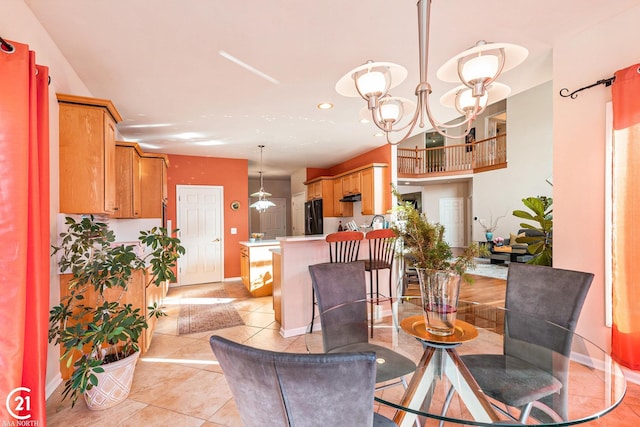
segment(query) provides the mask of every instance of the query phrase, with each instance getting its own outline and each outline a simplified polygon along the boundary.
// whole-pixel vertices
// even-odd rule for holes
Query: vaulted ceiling
[[[254,176],[259,170],[260,144],[264,144],[264,171],[272,176],[284,176],[301,167],[328,167],[385,143],[372,124],[359,123],[363,100],[338,96],[334,85],[348,70],[369,60],[396,62],[408,68],[408,79],[392,93],[410,99],[418,82],[417,10],[415,0],[206,0],[120,0],[98,1],[76,0],[24,0],[95,97],[111,99],[125,120],[117,126],[122,137],[144,144],[145,150],[167,153],[249,159],[249,173]],[[513,95],[552,78],[552,48],[557,41],[638,4],[638,0],[482,0],[432,0],[429,79],[435,93],[430,103],[437,117],[443,121],[457,117],[455,111],[439,106],[439,97],[456,84],[439,82],[434,73],[446,60],[481,40],[511,42],[528,48],[529,58],[519,67],[504,74],[499,81],[510,85]],[[325,111],[315,108],[321,102],[332,102],[335,108]],[[251,71],[230,60],[230,56],[255,69]]]

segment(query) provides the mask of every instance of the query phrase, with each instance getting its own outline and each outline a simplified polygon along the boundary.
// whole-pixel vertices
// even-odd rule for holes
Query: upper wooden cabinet
[[[330,217],[334,216],[334,192],[333,179],[329,177],[320,177],[304,183],[307,187],[307,200],[322,199],[323,201],[323,217]]]
[[[353,216],[353,203],[340,202],[340,200],[343,196],[343,181],[340,177],[333,180],[333,215],[331,216],[338,217],[349,217]]]
[[[162,218],[163,212],[163,207],[167,202],[167,171],[169,163],[167,156],[163,154],[144,153],[141,157],[141,188],[143,193],[140,218]]]
[[[353,217],[353,203],[338,201],[344,196],[356,194],[361,194],[361,214],[366,215],[385,214],[390,207],[390,180],[387,176],[388,165],[383,163],[373,163],[343,173],[332,177],[321,177],[305,182],[307,186],[307,200],[323,198],[323,217]]]
[[[355,172],[349,173],[341,178],[342,182],[342,187],[343,195],[361,194],[361,171],[357,171]]]
[[[379,165],[375,165],[361,171],[361,193],[362,197],[361,212],[364,215],[385,214],[386,201],[391,189],[387,179],[385,182],[385,172],[386,166]]]
[[[114,217],[119,218],[138,218],[141,214],[141,153],[136,143],[117,142],[116,147],[116,211]]]
[[[116,162],[115,145],[116,123],[123,120],[111,102],[112,101],[62,94],[57,94],[59,105],[59,160],[60,212],[72,214],[113,214],[116,210]]]

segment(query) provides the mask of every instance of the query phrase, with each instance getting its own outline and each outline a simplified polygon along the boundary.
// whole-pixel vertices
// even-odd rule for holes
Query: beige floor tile
[[[154,427],[173,427],[177,426],[186,427],[197,427],[201,426],[206,422],[204,420],[196,418],[176,412],[149,405],[137,412],[130,417],[126,419],[119,425],[125,427],[153,426]]]
[[[120,425],[127,426],[172,426],[233,427],[241,425],[238,412],[223,374],[208,343],[209,337],[214,334],[257,347],[278,351],[306,353],[306,337],[302,336],[284,339],[279,333],[280,325],[274,321],[271,297],[252,298],[239,280],[211,285],[197,285],[170,289],[169,300],[164,310],[170,315],[159,319],[149,351],[138,361],[130,396],[126,401],[115,407],[104,411],[89,411],[81,398],[73,409],[68,400],[61,401],[62,384],[47,401],[47,426],[59,427],[91,426],[96,427]],[[191,297],[207,297],[212,289],[223,287],[247,324],[219,330],[181,336],[177,335],[178,301],[185,295]],[[636,427],[640,421],[640,385],[629,384],[626,397],[620,406],[604,417],[584,425],[614,427]],[[375,408],[391,419],[395,413],[395,409],[376,404]],[[471,353],[483,352],[483,348],[474,348],[474,342],[468,342],[460,352]],[[404,391],[402,387],[392,387],[378,393],[402,395]],[[438,421],[424,420],[423,427],[436,426]],[[415,354],[406,355],[417,361],[421,355],[419,348]],[[585,400],[593,391],[584,391]],[[384,336],[374,338],[384,340]]]

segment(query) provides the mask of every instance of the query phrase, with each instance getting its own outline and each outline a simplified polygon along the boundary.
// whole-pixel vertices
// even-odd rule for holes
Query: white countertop
[[[253,242],[247,241],[240,241],[239,244],[244,246],[251,247],[273,246],[279,246],[279,241],[274,239],[269,239],[271,240],[262,240]]]

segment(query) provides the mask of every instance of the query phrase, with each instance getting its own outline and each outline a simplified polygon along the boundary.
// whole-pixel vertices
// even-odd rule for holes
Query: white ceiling
[[[396,62],[409,70],[409,77],[392,94],[411,98],[418,81],[417,15],[416,0],[120,0],[98,1],[74,0],[24,0],[95,97],[111,99],[125,120],[117,126],[123,138],[159,147],[145,150],[165,153],[249,159],[249,172],[253,177],[259,171],[260,144],[264,144],[264,177],[286,176],[302,167],[328,167],[384,144],[383,138],[373,136],[376,130],[373,124],[360,124],[358,116],[365,101],[339,96],[334,88],[339,78],[352,68],[369,60]],[[556,42],[638,4],[640,0],[432,0],[429,76],[435,94],[430,105],[442,122],[455,117],[454,111],[439,106],[439,97],[456,85],[437,81],[434,73],[446,60],[482,39],[520,44],[530,51],[525,64],[504,74],[499,81],[510,85],[514,94],[551,79],[551,50]],[[273,83],[225,59],[219,51],[224,51],[278,81]],[[336,105],[329,111],[318,110],[315,105],[326,100]],[[216,140],[223,144],[203,147],[196,142]],[[569,87],[592,82],[565,82]]]

